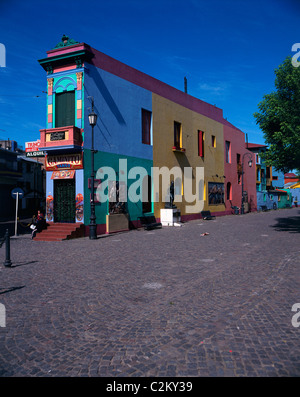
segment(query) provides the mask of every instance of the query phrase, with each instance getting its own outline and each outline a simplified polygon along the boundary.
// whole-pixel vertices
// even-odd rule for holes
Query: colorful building
[[[273,188],[278,189],[283,189],[284,187],[285,182],[284,181],[284,173],[280,171],[278,171],[274,168],[272,166],[272,184]]]
[[[264,190],[266,191],[257,191],[257,209],[258,211],[269,210],[274,210],[278,209],[278,201],[279,195],[274,192],[268,191]]]
[[[293,185],[298,182],[299,182],[299,178],[298,177],[295,173],[291,172],[289,173],[285,173],[284,176],[284,185],[287,187],[289,187]]]
[[[94,146],[95,192],[95,209],[98,234],[125,229],[139,225],[139,217],[145,213],[152,213],[160,219],[160,212],[170,200],[170,185],[174,182],[174,202],[183,220],[201,218],[201,210],[208,210],[215,215],[232,214],[232,205],[240,205],[242,196],[241,175],[239,167],[246,151],[244,134],[225,120],[221,109],[191,96],[120,62],[83,43],[78,43],[63,35],[62,41],[39,62],[47,73],[47,128],[40,131],[41,137],[40,149],[46,152],[47,221],[58,223],[85,223],[87,232],[90,221],[92,150]],[[252,176],[253,170],[245,166],[243,176],[245,201],[252,210],[256,210],[255,182]],[[88,117],[93,103],[98,117],[93,136]],[[231,161],[226,162],[226,142],[230,142]],[[169,179],[166,185],[163,177],[167,175]]]
[[[246,143],[246,148],[252,152],[255,157],[256,171],[256,190],[262,192],[263,192],[272,188],[272,167],[267,165],[265,161],[261,155],[263,153],[267,150],[267,146],[259,144],[251,143]]]
[[[4,141],[3,139],[0,143],[0,219],[11,219],[15,217],[16,207],[16,201],[12,193],[13,188],[20,188],[23,192],[22,198],[19,199],[18,208],[18,215],[31,217],[39,209],[43,209],[43,201],[45,197],[44,192],[44,178],[43,165],[36,159],[30,158],[26,156],[23,150],[16,141],[10,140]]]
[[[296,182],[296,183],[291,186],[290,186],[289,190],[292,196],[292,200],[293,206],[299,207],[298,206],[298,202],[300,206],[300,182]]]
[[[226,213],[230,213],[233,207],[241,208],[242,204],[242,189],[243,193],[244,212],[256,211],[257,207],[257,202],[255,176],[256,175],[255,164],[255,157],[245,146],[245,134],[226,120],[223,121],[224,133],[224,146],[225,148],[224,155],[226,190]]]
[[[285,208],[292,206],[292,196],[289,189],[284,189],[284,174],[267,165],[262,155],[267,149],[266,145],[250,143],[246,143],[246,147],[254,154],[256,162],[256,179],[257,201],[257,210],[273,210]]]

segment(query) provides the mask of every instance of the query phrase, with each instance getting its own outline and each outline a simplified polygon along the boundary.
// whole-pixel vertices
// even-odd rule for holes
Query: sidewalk
[[[299,253],[300,208],[220,217],[210,221],[199,220],[186,223],[181,227],[169,227],[150,231],[138,230],[107,236],[102,236],[95,240],[87,238],[57,242],[40,242],[31,240],[28,235],[11,238],[11,268],[0,267],[0,302],[6,308],[6,327],[0,327],[0,377],[21,376],[90,376],[166,377],[171,376],[221,376],[300,376],[300,328],[292,326],[292,305],[300,301]],[[0,255],[6,255],[2,247]]]

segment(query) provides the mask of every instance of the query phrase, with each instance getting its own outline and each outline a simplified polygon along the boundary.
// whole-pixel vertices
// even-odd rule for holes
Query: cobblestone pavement
[[[199,220],[186,223],[181,227],[169,227],[152,231],[137,230],[126,233],[100,237],[96,240],[82,239],[58,242],[33,242],[28,235],[11,238],[11,257],[13,264],[10,269],[0,265],[0,302],[6,308],[6,326],[0,328],[0,375],[4,377],[117,376],[127,377],[204,376],[276,376],[295,377],[300,375],[300,328],[292,326],[292,306],[300,301],[300,209],[295,208],[268,212],[220,217],[210,221]],[[5,250],[3,246],[0,253],[5,259]]]

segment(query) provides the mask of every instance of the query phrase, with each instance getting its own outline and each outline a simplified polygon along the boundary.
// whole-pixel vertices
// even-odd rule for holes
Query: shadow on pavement
[[[13,268],[22,266],[31,264],[36,263],[38,263],[38,261],[32,261],[28,262],[17,262],[11,266],[9,267]]]
[[[24,288],[26,286],[19,286],[17,287],[13,287],[7,288],[2,291],[1,292],[1,287],[0,290],[0,295],[3,294],[14,291],[20,289]]]
[[[277,231],[287,231],[291,233],[300,233],[300,216],[292,216],[294,217],[278,218],[276,219],[277,223],[277,224],[269,226],[272,227]],[[300,210],[298,213],[300,214]]]

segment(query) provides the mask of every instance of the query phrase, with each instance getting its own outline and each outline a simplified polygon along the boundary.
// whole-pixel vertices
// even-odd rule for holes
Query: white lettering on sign
[[[74,154],[72,155],[66,155],[48,156],[47,159],[47,163],[49,166],[53,166],[62,163],[68,163],[76,165],[82,164],[81,163],[82,158],[80,154]]]

